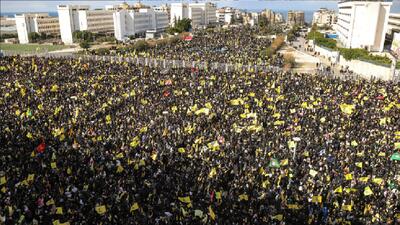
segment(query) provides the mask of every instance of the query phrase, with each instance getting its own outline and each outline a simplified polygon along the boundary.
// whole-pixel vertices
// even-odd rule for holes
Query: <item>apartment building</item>
[[[290,10],[289,12],[288,10],[287,24],[291,26],[296,26],[294,25],[303,26],[305,22],[304,15],[304,11],[294,11]]]
[[[313,17],[312,24],[316,24],[318,26],[331,26],[337,22],[337,13],[333,10],[329,10],[325,8],[322,8],[313,13]]]

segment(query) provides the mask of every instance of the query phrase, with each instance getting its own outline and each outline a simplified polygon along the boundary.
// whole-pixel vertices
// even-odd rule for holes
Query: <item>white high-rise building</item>
[[[113,14],[114,22],[114,35],[117,40],[123,40],[132,35],[143,34],[149,31],[154,32],[159,32],[165,30],[168,26],[168,13],[164,12],[156,12],[150,8],[145,8],[137,10],[131,10],[125,9],[119,10]]]
[[[48,13],[32,13],[28,14],[15,14],[15,21],[18,37],[20,43],[25,44],[30,42],[29,37],[29,33],[33,32],[42,33],[53,35],[59,35],[60,33],[58,22],[59,22],[58,18],[49,16]]]
[[[347,48],[365,48],[370,51],[382,51],[385,39],[385,35],[387,28],[387,23],[392,2],[380,1],[343,1],[338,4],[339,11],[337,24],[335,26],[336,31],[337,31],[340,43]]]
[[[89,6],[81,5],[58,5],[57,9],[59,17],[59,26],[61,34],[61,38],[64,43],[69,44],[73,43],[73,31],[88,31],[96,33],[113,33],[114,29],[113,14],[114,10],[111,9],[107,10],[99,9],[101,10],[89,10]]]
[[[226,8],[221,8],[216,10],[216,17],[218,22],[224,24],[231,24],[235,16],[235,11],[234,9],[229,7],[224,7]]]
[[[337,15],[335,11],[333,10],[329,10],[325,8],[322,8],[313,13],[313,19],[312,24],[317,24],[317,26],[331,26],[336,23],[337,19]]]
[[[209,2],[203,3],[189,3],[191,4],[183,3],[171,3],[171,9],[170,14],[171,12],[170,20],[172,25],[177,21],[182,19],[187,18],[191,19],[192,23],[192,27],[197,28],[195,27],[200,27],[209,25],[217,22],[216,11],[216,5]]]
[[[400,33],[400,13],[390,13],[388,21],[387,33],[390,35],[393,35],[395,33]]]

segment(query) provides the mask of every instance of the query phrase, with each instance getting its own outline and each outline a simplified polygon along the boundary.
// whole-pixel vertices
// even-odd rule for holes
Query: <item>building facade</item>
[[[313,17],[312,24],[316,24],[318,26],[331,26],[337,22],[337,15],[335,11],[333,10],[329,10],[325,8],[322,8],[315,12],[314,11]]]
[[[296,26],[294,25],[303,26],[305,22],[304,15],[304,11],[294,11],[290,10],[289,12],[288,10],[287,24],[291,26]]]
[[[62,40],[65,44],[69,44],[73,43],[73,31],[89,31],[95,33],[106,33],[110,34],[114,32],[113,12],[114,12],[113,8],[104,9],[96,10],[89,10],[89,6],[83,5],[58,5],[57,9],[59,17],[59,26]]]
[[[193,28],[202,27],[212,24],[217,22],[216,11],[216,5],[209,2],[203,3],[189,3],[191,4],[183,3],[171,3],[171,10],[170,21],[171,25],[174,25],[176,21],[186,18],[191,19]]]
[[[400,33],[400,13],[390,13],[389,16],[388,20],[387,33],[388,34],[392,36],[395,34],[393,33]]]
[[[114,35],[117,40],[123,40],[131,36],[139,34],[144,34],[149,31],[154,32],[158,32],[163,31],[167,28],[169,23],[168,16],[167,12],[157,12],[150,8],[145,8],[137,10],[130,10],[124,9],[114,12],[113,16],[114,20]]]
[[[338,4],[339,11],[337,24],[336,24],[335,28],[339,38],[340,43],[347,48],[364,48],[370,51],[375,51],[382,52],[385,39],[385,34],[388,26],[387,23],[389,16],[390,9],[392,4],[391,2],[377,1],[343,1]]]
[[[16,23],[15,18],[5,17],[1,16],[0,19],[0,33],[3,34],[17,34]]]
[[[274,24],[281,23],[283,22],[283,18],[282,14],[275,12],[269,9],[266,9],[261,12],[261,16],[266,18],[269,24]]]
[[[59,21],[57,17],[52,17],[47,14],[49,13],[32,13],[28,14],[15,14],[15,22],[19,41],[22,45],[30,42],[29,37],[29,33],[34,32],[40,33],[44,33],[50,35],[59,35],[60,33],[59,25]]]

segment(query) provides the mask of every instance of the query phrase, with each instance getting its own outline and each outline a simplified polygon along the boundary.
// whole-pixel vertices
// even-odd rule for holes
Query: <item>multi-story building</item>
[[[283,18],[282,14],[275,12],[269,9],[266,9],[261,12],[261,16],[266,18],[269,24],[283,23]]]
[[[258,24],[259,20],[259,14],[257,13],[243,13],[243,24],[245,25],[256,26],[254,25]]]
[[[225,7],[216,10],[216,14],[217,22],[221,23],[222,24],[231,24],[236,16],[235,15],[235,9],[229,7]]]
[[[168,21],[170,21],[171,8],[168,4],[164,4],[159,6],[153,7],[153,10],[156,12],[162,12],[167,13],[168,17]]]
[[[192,23],[192,27],[196,28],[197,27],[201,27],[209,25],[217,22],[216,13],[216,5],[209,2],[203,3],[189,3],[191,4],[183,3],[171,3],[171,13],[170,20],[172,25],[178,20],[185,18],[191,19]]]
[[[390,13],[389,16],[388,20],[387,33],[388,34],[392,36],[395,34],[393,33],[400,33],[400,13]]]
[[[335,28],[337,32],[340,43],[347,48],[364,48],[370,51],[382,51],[385,39],[385,35],[388,24],[389,13],[392,3],[393,2],[381,1],[343,1],[338,3],[339,12],[338,16],[338,20]]]
[[[1,16],[0,19],[0,33],[3,34],[17,34],[16,23],[15,18],[5,17]]]
[[[15,20],[18,37],[20,43],[25,44],[30,42],[29,37],[29,33],[33,32],[42,33],[50,35],[59,35],[60,33],[59,25],[59,21],[57,17],[52,17],[47,14],[49,13],[32,13],[28,14],[15,14]]]
[[[325,8],[322,8],[313,13],[313,19],[312,24],[316,24],[318,26],[331,26],[337,22],[337,15],[335,11],[333,10],[329,10]]]
[[[59,17],[59,25],[61,36],[62,41],[67,44],[73,43],[73,31],[89,31],[95,33],[103,33],[110,34],[114,32],[114,27],[113,16],[114,8],[102,9],[93,10],[89,10],[89,6],[81,5],[58,5],[57,9]]]
[[[119,40],[124,40],[130,36],[139,34],[143,34],[147,32],[157,32],[164,31],[168,26],[169,21],[167,12],[157,12],[150,8],[143,8],[138,10],[130,9],[124,9],[116,11],[113,15],[114,21],[114,30],[115,38]]]
[[[294,11],[290,10],[289,12],[288,10],[287,24],[291,26],[297,25],[302,26],[303,26],[305,21],[304,18],[304,11]]]

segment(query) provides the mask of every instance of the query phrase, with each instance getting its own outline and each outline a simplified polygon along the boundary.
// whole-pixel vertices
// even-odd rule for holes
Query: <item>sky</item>
[[[308,11],[314,11],[322,7],[326,7],[332,9],[337,9],[337,1],[280,1],[250,0],[239,0],[235,1],[231,0],[223,0],[219,1],[213,1],[217,3],[217,7],[230,6],[241,9],[246,9],[250,11],[260,11],[263,9],[268,8],[277,11],[286,11],[292,9]],[[56,12],[56,6],[59,4],[71,4],[90,5],[91,8],[104,8],[105,5],[116,4],[122,3],[124,1],[116,1],[106,0],[100,1],[96,0],[88,1],[54,1],[50,0],[42,1],[33,1],[11,0],[1,0],[0,3],[1,9],[1,13],[20,12]],[[142,0],[143,3],[152,6],[167,3],[179,2],[183,0]],[[391,12],[400,12],[400,0],[393,0],[393,3]],[[138,1],[126,0],[130,5]]]

